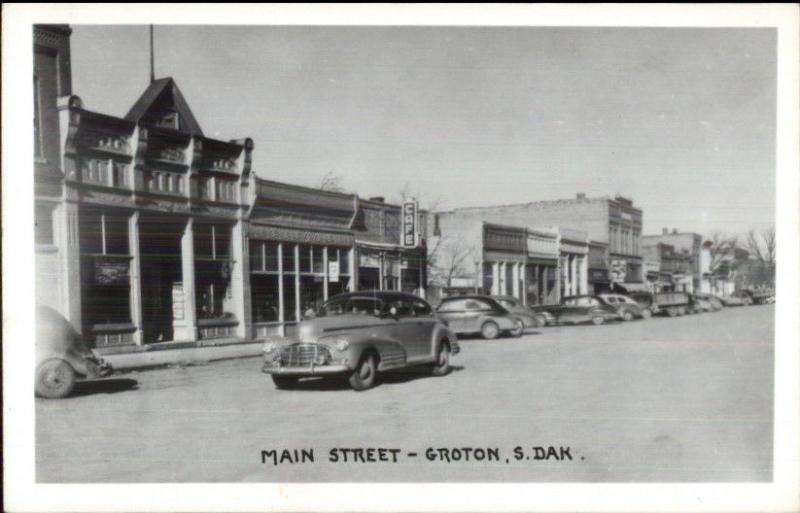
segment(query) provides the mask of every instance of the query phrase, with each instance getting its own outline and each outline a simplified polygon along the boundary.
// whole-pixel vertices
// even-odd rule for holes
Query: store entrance
[[[181,239],[186,223],[169,218],[157,216],[142,216],[139,222],[141,265],[142,326],[144,343],[149,343],[170,341],[174,339],[173,320],[181,320],[185,317],[181,255]]]

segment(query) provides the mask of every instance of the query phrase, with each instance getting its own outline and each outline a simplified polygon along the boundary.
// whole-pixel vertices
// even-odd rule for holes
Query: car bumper
[[[112,373],[113,370],[112,365],[100,358],[86,358],[86,379],[94,379],[107,376]]]
[[[266,362],[262,365],[262,372],[268,374],[294,376],[318,376],[336,374],[350,372],[351,370],[347,365],[341,364],[309,365],[311,366],[282,366]]]

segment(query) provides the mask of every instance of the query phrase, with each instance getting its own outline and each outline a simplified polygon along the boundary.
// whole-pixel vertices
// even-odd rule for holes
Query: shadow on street
[[[389,371],[379,374],[375,384],[370,390],[374,390],[383,386],[401,384],[420,379],[433,378],[438,378],[431,374],[429,369],[424,366],[413,367],[395,371]],[[302,379],[293,387],[291,391],[333,391],[352,390],[346,378],[340,376],[336,377],[318,377]],[[451,374],[464,370],[464,366],[451,366]]]
[[[73,392],[69,397],[77,397],[98,394],[111,394],[139,389],[139,384],[137,380],[126,378],[112,378],[108,379],[85,381],[76,383]]]

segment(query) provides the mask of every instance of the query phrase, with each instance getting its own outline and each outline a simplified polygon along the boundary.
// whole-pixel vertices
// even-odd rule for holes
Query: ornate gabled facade
[[[37,300],[58,310],[100,349],[125,351],[156,343],[250,338],[246,238],[253,142],[249,139],[225,141],[205,137],[180,90],[171,77],[153,81],[123,119],[88,110],[69,88],[69,28],[40,26],[35,29],[37,125],[35,132],[42,144],[36,146]]]

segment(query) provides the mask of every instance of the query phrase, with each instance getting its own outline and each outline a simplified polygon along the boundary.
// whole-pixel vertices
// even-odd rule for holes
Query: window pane
[[[349,252],[350,252],[349,248],[339,248],[339,270],[340,274],[350,274],[350,263]]]
[[[234,315],[225,308],[230,306],[230,303],[225,301],[229,291],[230,283],[230,273],[229,264],[225,262],[205,261],[195,262],[196,300],[197,315],[199,319],[209,319],[228,318]]]
[[[307,245],[300,245],[300,272],[311,272],[311,247]]]
[[[283,277],[284,307],[284,321],[298,321],[297,316],[295,300],[296,296],[295,285],[295,275],[285,276]]]
[[[262,252],[263,247],[264,243],[260,241],[255,241],[251,240],[249,243],[250,264],[251,270],[256,271],[264,271],[264,262]]]
[[[300,284],[301,300],[301,312],[305,315],[310,311],[316,311],[321,305],[323,301],[323,282],[322,277],[312,276],[301,276]]]
[[[226,259],[230,258],[231,252],[231,238],[232,226],[226,225],[221,225],[217,224],[214,228],[216,238],[215,243],[216,259]]]
[[[340,276],[338,282],[329,282],[328,291],[328,297],[332,298],[337,295],[349,291],[350,276]]]
[[[207,223],[195,223],[193,227],[194,237],[194,249],[195,257],[204,258],[212,258],[212,225]]]
[[[282,245],[283,249],[283,273],[295,273],[295,244],[285,243]]]
[[[106,254],[114,254],[125,255],[129,254],[128,221],[128,217],[123,215],[105,214]]]
[[[91,253],[98,254],[102,253],[102,235],[101,218],[99,213],[94,211],[84,211],[79,214],[80,249],[81,253]]]
[[[324,247],[320,246],[314,246],[313,249],[313,269],[312,269],[314,273],[324,273],[324,259],[323,257]]]
[[[279,296],[278,275],[261,275],[252,277],[252,304],[253,318],[255,322],[277,322],[279,319]]]
[[[278,243],[272,242],[266,242],[265,245],[266,260],[265,262],[266,270],[271,271],[279,271],[278,260],[278,250],[279,248]]]

